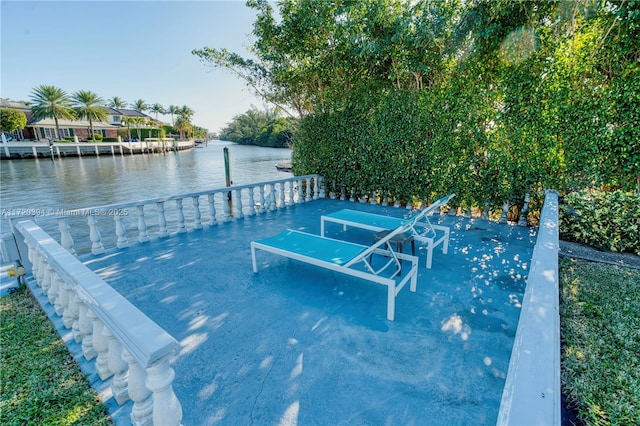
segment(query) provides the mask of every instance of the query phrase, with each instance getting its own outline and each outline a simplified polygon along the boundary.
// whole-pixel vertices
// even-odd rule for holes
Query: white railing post
[[[128,365],[124,360],[122,356],[122,347],[120,343],[115,337],[108,327],[103,327],[103,334],[107,341],[108,348],[108,365],[109,369],[113,374],[111,385],[111,389],[115,400],[120,405],[129,400],[128,390],[127,392]]]
[[[72,331],[75,343],[81,343],[84,336],[81,331],[80,326],[80,309],[82,304],[82,300],[76,292],[72,292],[72,298],[70,306],[72,307],[71,313],[73,320],[72,327]]]
[[[287,205],[286,201],[285,203],[284,182],[280,182],[280,204],[278,207],[282,208],[281,209],[286,207]],[[293,204],[293,194],[292,192],[289,196],[291,197],[291,204]]]
[[[153,403],[152,392],[146,387],[145,383],[147,376],[146,372],[135,360],[135,359],[126,348],[123,348],[122,355],[123,359],[128,363],[128,394],[133,403],[132,411],[130,416],[132,425],[137,426],[148,426],[152,425]]]
[[[173,391],[172,384],[175,376],[175,372],[169,365],[167,357],[164,357],[153,365],[147,368],[147,374],[146,385],[153,393],[153,421],[154,425],[177,426],[181,424],[182,416],[182,408],[178,400]]]
[[[520,217],[518,223],[519,226],[527,226],[528,224],[527,217],[529,208],[530,198],[530,194],[526,193],[523,207],[520,213]]]
[[[263,213],[266,211],[265,206],[265,197],[264,192],[265,194],[264,185],[260,185],[259,190],[259,201],[260,205],[258,211],[260,212],[258,213]]]
[[[174,201],[176,202],[177,214],[177,220],[178,218],[177,227],[177,231],[178,233],[182,233],[186,232],[185,219],[183,209],[183,200],[182,198],[178,198]]]
[[[481,219],[485,220],[489,220],[490,207],[490,203],[485,201],[484,208],[481,215]]]
[[[71,285],[64,280],[57,274],[60,280],[61,296],[62,301],[61,302],[63,309],[62,316],[63,324],[66,329],[72,329],[74,321],[74,302],[73,298],[74,294],[72,290]]]
[[[128,241],[126,237],[126,233],[125,228],[123,222],[123,217],[120,215],[114,215],[115,226],[116,238],[117,236],[116,243],[117,248],[123,248],[128,245]]]
[[[300,177],[297,182],[297,196],[298,194],[297,200],[297,204],[303,203],[304,202],[303,187],[303,181]]]
[[[248,216],[254,216],[256,213],[254,195],[254,187],[249,187],[248,190],[249,199]]]
[[[306,183],[305,202],[310,202],[311,200],[311,178],[307,178],[305,181]]]
[[[271,183],[270,185],[271,197],[272,202],[270,206],[270,210],[277,210],[276,195],[275,183]]]
[[[74,241],[70,233],[70,228],[67,220],[64,216],[57,219],[58,223],[58,227],[61,234],[61,246],[73,254],[76,254],[74,248]]]
[[[498,221],[499,223],[503,224],[508,222],[507,215],[507,213],[509,209],[509,204],[510,203],[506,202],[503,204],[501,216]]]
[[[293,182],[291,179],[289,182],[289,201],[287,202],[287,206],[291,206],[296,202],[294,201],[293,200]]]
[[[88,222],[90,233],[90,240],[92,244],[91,247],[91,252],[95,255],[104,253],[105,251],[101,241],[101,235],[97,226],[97,221],[94,215],[89,214],[88,218]]]
[[[158,224],[159,228],[158,230],[160,238],[164,238],[169,236],[167,228],[167,222],[166,218],[165,213],[164,201],[160,201],[156,203],[158,214]]]
[[[47,261],[45,264],[45,274],[43,280],[46,284],[48,288],[47,294],[50,303],[54,308],[57,315],[61,315],[60,293],[59,282],[54,275],[55,273],[53,268],[52,268]]]
[[[215,200],[214,193],[210,193],[212,194],[208,194],[208,201],[209,211],[210,221],[210,225],[216,225],[218,224],[216,216]]]
[[[194,209],[194,224],[193,228],[196,229],[202,229],[201,216],[201,214],[199,204],[199,196],[192,196],[192,201]]]
[[[147,229],[146,224],[144,217],[144,204],[139,204],[141,205],[136,206],[138,226],[139,235],[137,240],[142,243],[147,242],[151,239],[147,233]]]
[[[109,370],[108,361],[108,342],[103,333],[104,324],[92,310],[88,310],[88,317],[92,320],[93,328],[93,346],[97,352],[97,356],[95,364],[99,376],[103,381],[111,377],[113,373]]]
[[[230,209],[231,197],[231,191],[230,191],[223,193],[223,207],[224,221],[227,222],[231,220],[231,213]]]
[[[93,327],[91,315],[93,314],[86,304],[87,303],[82,302],[79,307],[79,316],[78,320],[80,333],[82,334],[82,352],[86,360],[91,360],[97,356],[97,352],[93,345]]]
[[[237,189],[236,191],[235,189],[236,197],[234,204],[234,215],[235,219],[240,219],[244,217],[243,211],[242,198],[242,194],[241,189]]]

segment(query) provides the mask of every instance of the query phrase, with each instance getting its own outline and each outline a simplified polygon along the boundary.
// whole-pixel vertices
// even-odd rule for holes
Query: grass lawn
[[[562,376],[563,392],[578,413],[578,417],[588,425],[623,425],[640,424],[640,271],[622,267],[569,259],[563,259],[560,266],[561,281],[560,309],[561,317]]]
[[[50,425],[112,425],[106,407],[99,401],[96,394],[75,362],[44,312],[28,290],[23,286],[18,293],[0,298],[0,425],[25,425],[29,424]]]

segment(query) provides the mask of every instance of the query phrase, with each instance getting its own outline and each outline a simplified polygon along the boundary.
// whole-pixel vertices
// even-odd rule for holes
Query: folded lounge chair
[[[347,231],[347,227],[354,227],[373,231],[377,232],[394,229],[407,223],[413,224],[408,229],[412,234],[414,240],[426,246],[427,253],[426,264],[426,268],[431,268],[434,250],[438,245],[442,244],[443,254],[447,254],[448,250],[449,237],[450,231],[448,227],[431,224],[427,216],[429,214],[447,203],[456,194],[452,194],[438,200],[415,215],[407,219],[387,216],[347,209],[344,209],[321,217],[321,235],[325,236],[325,222],[333,222],[343,225],[343,230]],[[437,231],[441,231],[444,233],[439,237]]]
[[[391,247],[390,240],[397,235],[408,231],[415,223],[423,217],[426,212],[425,210],[391,231],[387,236],[370,246],[367,246],[288,229],[275,236],[268,238],[251,242],[252,259],[254,272],[259,272],[256,257],[256,251],[261,250],[273,253],[323,268],[342,273],[387,286],[387,319],[393,322],[395,314],[395,299],[403,287],[410,281],[410,291],[415,292],[417,288],[418,257],[396,252]],[[370,258],[372,254],[379,254],[388,258],[385,264],[376,270],[373,266]],[[401,264],[403,260],[410,262],[411,267],[404,277],[400,278]]]

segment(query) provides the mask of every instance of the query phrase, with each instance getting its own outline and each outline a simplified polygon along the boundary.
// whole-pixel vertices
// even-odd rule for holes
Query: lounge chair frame
[[[431,269],[433,260],[433,251],[438,245],[442,244],[442,248],[443,254],[447,254],[448,250],[450,233],[450,228],[445,226],[431,224],[428,217],[429,214],[447,203],[456,194],[452,194],[438,200],[412,217],[407,219],[345,209],[326,215],[321,216],[321,235],[325,236],[325,222],[331,222],[343,225],[343,230],[346,231],[348,227],[358,228],[378,232],[391,229],[396,226],[400,226],[411,221],[414,224],[408,229],[412,234],[415,241],[425,246],[427,252],[426,263],[426,268]],[[442,231],[442,235],[439,237],[437,231]],[[421,218],[417,221],[413,220],[417,216]],[[416,229],[418,227],[424,229]]]
[[[412,293],[417,291],[418,257],[393,251],[390,240],[396,235],[405,232],[412,226],[415,221],[411,220],[391,232],[387,236],[371,246],[367,246],[294,230],[288,229],[273,237],[251,242],[252,261],[254,274],[258,272],[258,266],[256,256],[256,251],[261,250],[326,269],[352,276],[387,286],[387,319],[393,321],[395,317],[395,298],[408,282]],[[345,252],[353,254],[347,259],[341,260],[331,258],[331,249],[320,257],[307,248],[316,244],[321,244],[333,249],[333,253]],[[388,258],[387,262],[380,268],[373,268],[370,258],[372,254],[378,254]],[[410,268],[404,277],[400,278],[401,264],[402,260],[410,262]],[[291,244],[292,241],[300,244]],[[405,272],[408,268],[402,268]]]

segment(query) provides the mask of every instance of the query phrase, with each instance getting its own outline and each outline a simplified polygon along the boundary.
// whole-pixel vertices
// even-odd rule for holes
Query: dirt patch
[[[560,249],[559,256],[573,258],[590,261],[610,264],[627,267],[635,269],[640,269],[640,256],[629,253],[619,253],[608,251],[603,251],[584,245],[572,242],[564,241],[560,241]]]

